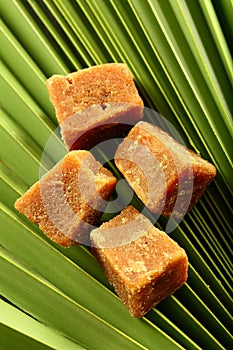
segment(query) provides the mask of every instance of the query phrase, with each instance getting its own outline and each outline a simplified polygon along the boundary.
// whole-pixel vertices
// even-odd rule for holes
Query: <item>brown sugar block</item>
[[[116,180],[114,176],[98,162],[95,159],[91,153],[87,151],[72,151],[65,156],[57,165],[41,178],[41,180],[33,185],[23,196],[16,201],[15,208],[33,222],[39,225],[40,229],[55,242],[65,247],[79,243],[89,243],[89,231],[97,225],[114,188],[115,188]]]
[[[114,287],[116,292],[128,309],[132,316],[137,317],[141,317],[146,313],[154,306],[180,288],[187,281],[188,260],[185,251],[165,233],[156,228],[141,214],[131,206],[124,209],[120,214],[91,232],[91,240],[93,248],[93,252],[103,269],[109,281]]]
[[[143,102],[138,93],[134,83],[132,75],[126,65],[122,63],[107,63],[77,71],[66,76],[58,75],[54,75],[47,80],[47,87],[51,101],[55,109],[56,115],[61,128],[63,138],[69,149],[89,149],[99,142],[111,137],[117,136],[123,131],[129,130],[129,128],[142,118],[142,114]],[[85,138],[83,135],[88,132]]]
[[[207,186],[214,178],[216,174],[216,170],[214,166],[178,142],[168,134],[156,126],[146,122],[138,122],[131,130],[128,135],[118,147],[115,156],[115,164],[125,177],[138,196],[142,201],[152,212],[161,214],[165,216],[172,216],[176,218],[183,217],[196,203],[204,193]]]

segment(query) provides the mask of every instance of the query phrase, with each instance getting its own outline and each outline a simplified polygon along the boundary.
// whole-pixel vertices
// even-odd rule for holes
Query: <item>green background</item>
[[[49,0],[0,0],[1,31],[0,36],[0,119],[1,123],[0,134],[1,171],[0,186],[1,207],[0,218],[0,320],[0,345],[1,349],[157,349],[229,349],[232,342],[232,265],[232,113],[233,109],[232,78],[232,60],[233,14],[231,1],[224,0]],[[41,156],[48,139],[57,126],[56,118],[45,87],[46,79],[54,73],[64,74],[104,62],[125,62],[130,69],[146,106],[156,110],[171,122],[189,147],[214,164],[217,169],[217,176],[203,197],[171,235],[187,252],[190,262],[188,282],[177,293],[165,300],[141,319],[132,318],[113,291],[88,248],[80,246],[65,250],[51,243],[38,228],[16,212],[13,206],[16,199],[38,180]],[[53,154],[47,154],[48,166],[54,162]]]

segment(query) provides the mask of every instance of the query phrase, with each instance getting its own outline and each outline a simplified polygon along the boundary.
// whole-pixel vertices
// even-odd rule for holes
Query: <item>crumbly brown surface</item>
[[[139,122],[131,130],[128,135],[119,146],[115,155],[115,164],[125,177],[143,203],[153,212],[168,216],[172,215],[178,218],[183,216],[186,212],[192,208],[204,193],[207,186],[214,178],[216,174],[216,170],[213,165],[179,143],[168,134],[156,126],[146,122]]]
[[[16,201],[15,206],[17,210],[27,216],[29,220],[39,225],[40,229],[55,242],[65,247],[75,244],[89,242],[89,231],[99,223],[99,219],[106,206],[106,202],[110,197],[113,190],[115,188],[116,180],[112,173],[103,167],[95,159],[91,153],[87,151],[72,151],[67,154],[56,166],[43,176],[41,180],[33,185],[23,196]]]
[[[101,225],[101,227],[91,232],[91,240],[93,248],[93,252],[104,270],[110,282],[114,287],[116,292],[128,309],[132,316],[137,317],[141,317],[159,302],[173,293],[184,284],[187,278],[188,260],[185,251],[165,233],[157,229],[141,214],[134,208],[130,205],[118,215],[108,222]],[[136,237],[132,230],[138,231],[138,226],[140,226],[140,234]],[[128,240],[128,243],[124,244],[124,239]],[[119,237],[116,236],[119,231]]]
[[[117,136],[123,129],[128,130],[130,125],[123,126],[124,122],[133,125],[142,118],[142,112],[143,102],[138,93],[134,83],[132,75],[126,65],[122,63],[108,63],[84,69],[70,74],[66,76],[58,75],[54,75],[47,80],[47,87],[51,101],[55,109],[56,115],[61,128],[63,138],[69,149],[90,149],[98,141],[106,139],[110,136]],[[81,136],[88,132],[85,138]]]

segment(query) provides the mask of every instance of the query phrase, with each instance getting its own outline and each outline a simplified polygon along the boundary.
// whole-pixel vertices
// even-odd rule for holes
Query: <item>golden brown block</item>
[[[104,270],[107,277],[117,293],[130,312],[135,317],[141,317],[159,302],[173,293],[184,284],[187,278],[188,260],[185,251],[165,233],[154,227],[149,220],[132,207],[130,206],[125,209],[120,214],[91,232],[91,240],[93,247],[93,252]]]
[[[131,73],[125,64],[121,63],[107,63],[78,71],[65,76],[59,75],[55,75],[47,80],[47,87],[51,101],[55,109],[56,115],[61,128],[63,139],[70,150],[75,149],[89,149],[98,143],[109,138],[119,136],[123,131],[127,130],[138,121],[141,119],[143,103],[137,92]]]
[[[44,233],[54,241],[62,246],[67,247],[73,244],[89,242],[89,231],[99,223],[99,219],[114,188],[116,183],[115,177],[96,160],[90,152],[86,151],[72,151],[65,156],[57,165],[41,178],[41,180],[33,185],[23,196],[16,201],[15,208],[20,212],[27,216],[28,219],[37,224]]]
[[[138,196],[142,201],[152,212],[177,218],[183,217],[187,211],[191,209],[204,193],[207,186],[213,179],[216,174],[216,170],[214,166],[184,146],[179,143],[168,134],[156,126],[146,122],[139,122],[131,130],[128,135],[119,146],[115,155],[115,164],[125,177]]]

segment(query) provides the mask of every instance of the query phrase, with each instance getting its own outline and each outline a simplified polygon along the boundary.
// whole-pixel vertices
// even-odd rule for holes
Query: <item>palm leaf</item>
[[[118,0],[46,0],[42,1],[24,0],[10,0],[0,2],[1,19],[1,40],[0,113],[1,127],[0,131],[1,173],[0,184],[1,210],[0,289],[2,297],[0,301],[1,343],[4,349],[176,349],[228,349],[232,343],[232,246],[232,124],[233,101],[232,96],[232,32],[233,14],[229,0]],[[55,73],[63,74],[103,62],[126,62],[132,72],[146,106],[157,110],[173,124],[188,146],[215,164],[218,174],[204,196],[171,235],[188,252],[190,264],[188,281],[184,287],[156,307],[140,320],[131,317],[115,294],[88,248],[80,246],[65,250],[50,242],[37,227],[15,211],[13,202],[38,179],[41,165],[41,156],[45,157],[42,171],[49,169],[65,150],[55,135],[57,148],[44,156],[43,151],[57,123],[45,86],[46,78]],[[166,223],[160,220],[159,225],[163,228]],[[106,156],[100,152],[99,157]]]

